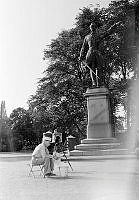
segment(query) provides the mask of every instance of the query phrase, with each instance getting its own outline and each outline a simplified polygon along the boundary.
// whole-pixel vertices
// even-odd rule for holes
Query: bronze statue
[[[81,49],[80,54],[79,60],[83,63],[80,64],[84,67],[85,67],[89,68],[92,81],[92,85],[96,87],[104,86],[105,80],[105,65],[103,57],[99,49],[99,45],[103,38],[110,35],[113,32],[114,28],[120,23],[117,23],[112,26],[107,30],[103,30],[104,28],[103,26],[101,29],[97,28],[97,26],[93,21],[90,26],[90,34],[87,35],[84,39],[84,41]]]

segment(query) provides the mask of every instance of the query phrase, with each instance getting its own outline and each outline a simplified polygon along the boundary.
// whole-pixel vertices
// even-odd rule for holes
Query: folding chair
[[[33,175],[34,179],[36,176],[35,175],[36,173],[34,172],[40,172],[40,174],[39,175],[44,177],[42,178],[46,177],[44,175],[44,171],[43,170],[44,166],[40,164],[37,164],[35,165],[31,163],[30,164],[26,164],[28,165],[30,170],[29,171],[28,176],[29,176]],[[35,168],[35,169],[34,170],[34,168]]]

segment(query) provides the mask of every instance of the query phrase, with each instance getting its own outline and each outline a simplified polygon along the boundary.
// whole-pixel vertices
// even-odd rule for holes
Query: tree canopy
[[[65,134],[71,134],[81,139],[85,136],[87,120],[87,115],[86,100],[83,95],[87,88],[91,86],[91,82],[88,71],[82,76],[78,59],[83,40],[85,36],[89,31],[89,25],[94,19],[98,27],[104,31],[108,29],[112,25],[120,21],[120,25],[115,29],[111,35],[103,40],[99,47],[104,57],[106,63],[107,81],[107,86],[112,90],[119,91],[115,93],[112,92],[112,98],[113,111],[114,115],[119,104],[123,104],[126,109],[126,103],[127,89],[132,79],[136,79],[138,75],[138,71],[135,64],[136,62],[136,45],[138,41],[138,30],[137,26],[139,19],[137,12],[138,6],[135,4],[131,3],[127,0],[122,0],[120,1],[112,1],[108,8],[98,8],[86,7],[80,10],[80,13],[76,16],[75,23],[75,27],[69,30],[62,31],[57,38],[52,40],[50,45],[48,45],[44,51],[44,62],[47,61],[46,68],[43,76],[38,83],[38,87],[35,95],[32,96],[29,102],[30,110],[31,112],[35,109],[39,117],[41,112],[41,117],[37,119],[41,125],[43,120],[46,125],[42,124],[43,130],[59,128]]]

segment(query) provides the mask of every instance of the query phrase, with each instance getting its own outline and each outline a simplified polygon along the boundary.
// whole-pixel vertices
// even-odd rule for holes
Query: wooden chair
[[[29,171],[28,176],[32,176],[31,175],[35,178],[36,176],[36,172],[40,172],[39,175],[43,177],[44,178],[45,178],[44,173],[44,169],[43,171],[44,166],[39,164],[33,165],[35,164],[30,163],[28,164],[27,164],[29,168]]]

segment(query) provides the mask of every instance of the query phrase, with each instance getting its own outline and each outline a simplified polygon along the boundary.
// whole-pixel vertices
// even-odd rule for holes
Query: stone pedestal
[[[87,131],[87,139],[82,140],[80,145],[75,146],[75,150],[71,151],[70,152],[70,156],[96,156],[111,155],[128,154],[128,150],[126,149],[121,149],[121,146],[117,139],[112,137],[111,120],[111,112],[109,98],[109,91],[107,88],[104,87],[100,88],[88,89],[84,95],[87,97],[88,120]]]
[[[111,123],[110,118],[111,108],[110,110],[109,95],[109,91],[107,88],[103,87],[101,88],[87,89],[85,95],[87,98],[88,119],[87,132],[87,139],[94,138],[107,138],[112,137]]]

